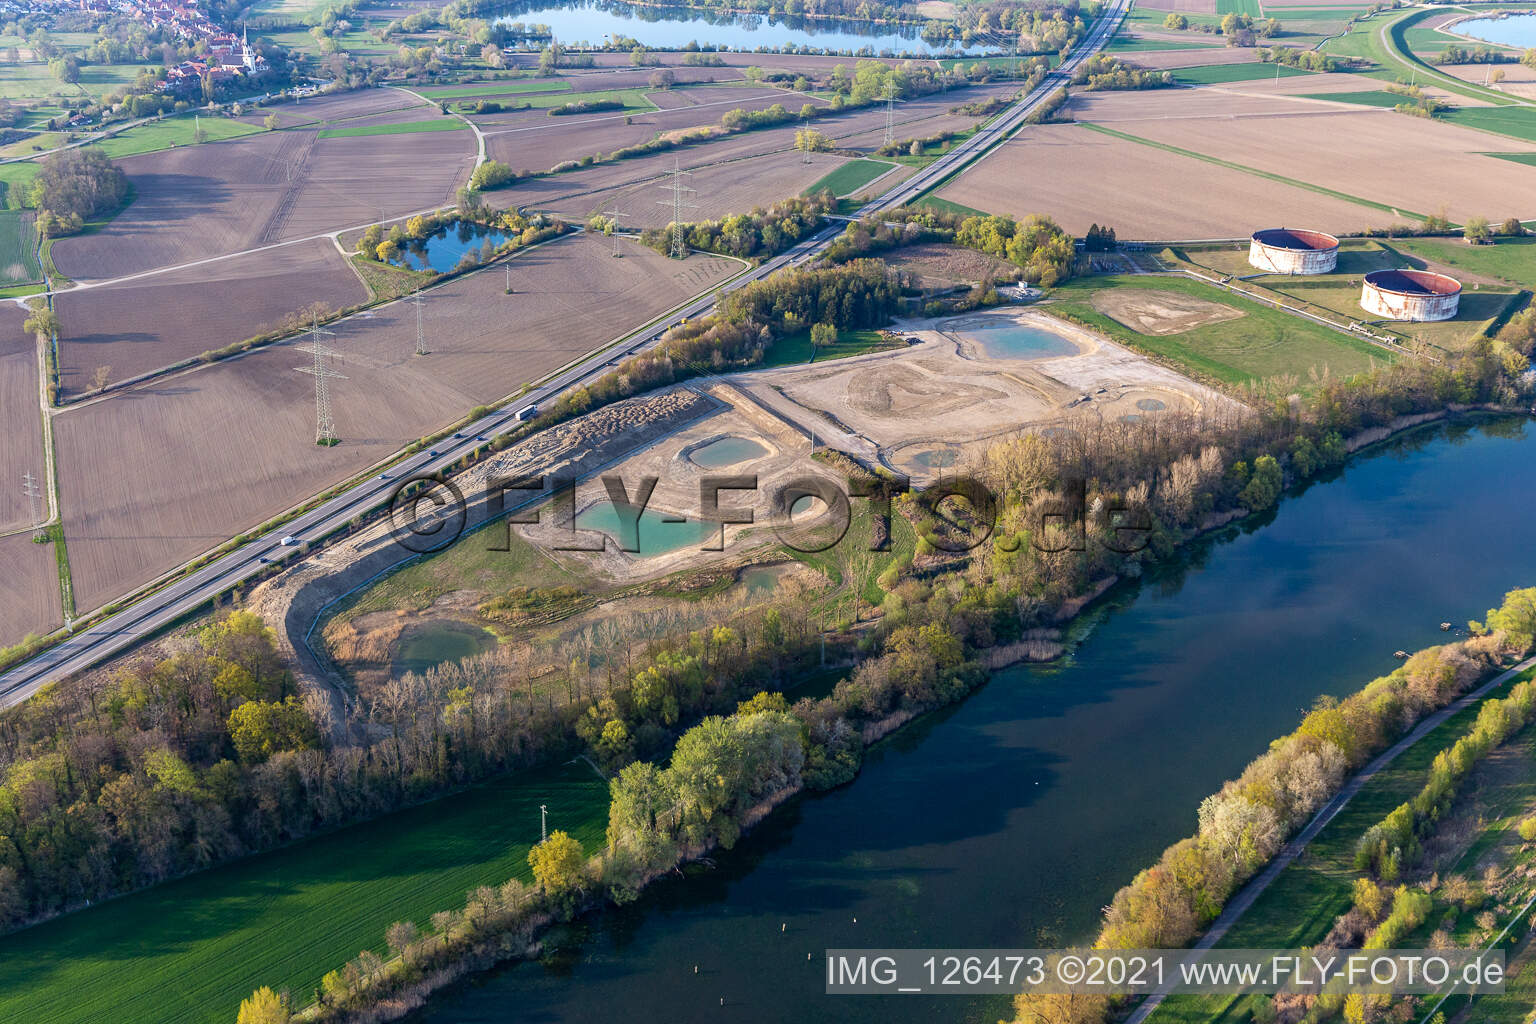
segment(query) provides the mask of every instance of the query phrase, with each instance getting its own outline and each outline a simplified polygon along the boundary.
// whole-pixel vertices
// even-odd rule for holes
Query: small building
[[[1265,272],[1296,275],[1329,273],[1336,269],[1339,241],[1335,236],[1324,232],[1302,229],[1277,228],[1257,230],[1251,235],[1249,259],[1251,265]]]
[[[1416,269],[1390,269],[1371,272],[1365,276],[1361,300],[1362,308],[1385,319],[1420,322],[1449,320],[1458,314],[1461,283],[1446,275]]]

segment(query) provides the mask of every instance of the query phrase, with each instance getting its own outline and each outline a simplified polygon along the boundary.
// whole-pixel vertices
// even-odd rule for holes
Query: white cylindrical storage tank
[[[1335,236],[1320,231],[1280,228],[1255,231],[1251,237],[1249,260],[1251,265],[1265,272],[1296,275],[1329,273],[1336,268],[1339,242]]]
[[[1434,272],[1410,269],[1391,269],[1371,272],[1365,276],[1361,300],[1362,308],[1386,319],[1408,321],[1435,321],[1453,319],[1458,313],[1461,284],[1453,278]]]

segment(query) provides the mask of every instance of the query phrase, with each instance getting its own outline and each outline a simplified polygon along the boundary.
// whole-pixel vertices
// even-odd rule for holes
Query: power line
[[[41,496],[36,477],[28,470],[23,476],[23,492],[29,500],[32,527],[37,529],[43,526],[39,507],[39,500]]]
[[[894,142],[894,104],[895,94],[893,90],[888,89],[886,95],[886,113],[883,144],[888,146]]]
[[[691,176],[691,172],[682,171],[674,157],[674,167],[671,173],[671,183],[662,188],[672,193],[672,198],[667,201],[659,201],[658,205],[672,205],[672,235],[669,256],[676,259],[685,259],[688,254],[683,219],[684,209],[699,205],[687,200],[687,195],[698,191],[683,184],[683,178]]]
[[[611,231],[614,242],[613,257],[618,258],[622,257],[620,250],[620,243],[618,227],[619,218],[628,215],[620,211],[612,210],[603,211],[604,215],[609,217],[611,221]]]
[[[321,337],[335,333],[319,328],[317,320],[312,318],[312,325],[310,329],[310,342],[306,349],[313,354],[313,366],[294,368],[299,372],[313,374],[315,381],[316,411],[316,434],[315,441],[316,445],[331,446],[338,443],[331,407],[329,381],[333,379],[346,379],[344,375],[330,369],[326,364],[327,357],[338,354],[323,343]]]
[[[415,355],[422,356],[428,354],[425,344],[424,336],[423,305],[424,300],[421,291],[414,293],[411,299],[416,311],[416,342]]]

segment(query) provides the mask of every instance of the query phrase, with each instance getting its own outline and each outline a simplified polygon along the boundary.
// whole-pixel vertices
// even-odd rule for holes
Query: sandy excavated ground
[[[424,314],[431,355],[415,357],[415,308],[399,302],[334,323],[329,344],[340,354],[332,367],[347,377],[331,384],[336,424],[343,443],[331,449],[314,446],[313,378],[296,370],[312,362],[298,341],[281,342],[230,360],[175,374],[64,411],[56,419],[63,504],[79,609],[92,609],[395,452],[405,444],[601,345],[740,269],[737,262],[700,256],[678,264],[634,245],[623,260],[613,260],[609,243],[599,237],[575,236],[530,250],[513,260],[514,295],[505,295],[502,266],[463,276],[427,293]]]
[[[1536,211],[1512,209],[1510,204],[1535,203],[1528,167],[1481,154],[1491,150],[1536,153],[1535,145],[1437,121],[1403,116],[1388,108],[1338,105],[1283,95],[1260,95],[1257,90],[1225,87],[1165,92],[1090,93],[1073,97],[1073,116],[1144,138],[1418,213],[1431,214],[1443,209],[1455,221],[1476,217],[1532,216]],[[1412,154],[1412,159],[1394,159],[1393,154]],[[1255,189],[1269,189],[1270,183],[1260,181]]]
[[[1096,309],[1134,331],[1148,336],[1162,336],[1180,333],[1212,324],[1240,318],[1244,312],[1227,305],[1172,291],[1143,291],[1139,289],[1112,289],[1094,293],[1091,302]]]
[[[590,572],[620,582],[649,579],[675,572],[738,563],[746,553],[774,541],[775,501],[783,486],[812,476],[841,485],[838,477],[810,458],[811,444],[805,435],[762,409],[751,397],[722,380],[699,388],[713,403],[713,409],[690,424],[643,447],[577,487],[575,506],[579,515],[588,508],[609,501],[602,477],[621,479],[628,494],[637,495],[648,478],[657,481],[646,509],[698,523],[703,519],[701,489],[707,479],[741,475],[756,476],[757,490],[722,492],[718,505],[734,514],[751,510],[755,524],[725,526],[723,551],[705,550],[716,538],[688,544],[670,552],[624,552],[616,538],[596,531],[581,531],[582,543],[602,546],[602,551],[578,552],[558,549],[572,543],[572,535],[547,512],[539,525],[516,527],[521,535],[582,573]],[[729,466],[707,467],[694,460],[697,452],[724,438],[747,438],[761,447],[763,453]]]
[[[1162,410],[1192,412],[1230,400],[1084,329],[1031,310],[1005,309],[956,319],[907,323],[902,332],[922,341],[906,349],[805,366],[787,367],[736,375],[731,382],[786,419],[861,454],[872,453],[888,466],[923,483],[945,468],[944,459],[935,460],[932,453],[953,450],[963,458],[978,455],[991,439],[1027,428],[1069,427],[1075,422],[1140,418]],[[1013,323],[1044,329],[1065,337],[1079,349],[1074,355],[1029,359],[996,358],[988,353],[971,331]]]
[[[1284,185],[1185,156],[1096,132],[1079,125],[1024,126],[1016,137],[993,151],[939,193],[943,198],[978,209],[1021,216],[1044,212],[1073,234],[1083,235],[1092,223],[1113,225],[1121,239],[1162,240],[1244,237],[1261,224],[1304,224],[1326,230],[1357,231],[1368,226],[1385,226],[1398,219],[1383,211],[1294,186]]]
[[[121,381],[279,328],[288,316],[318,301],[334,311],[361,304],[369,298],[369,291],[329,239],[319,239],[141,278],[124,284],[59,293],[55,300],[62,327],[60,342],[60,381],[67,396],[89,391],[96,367],[111,367],[110,380]]]

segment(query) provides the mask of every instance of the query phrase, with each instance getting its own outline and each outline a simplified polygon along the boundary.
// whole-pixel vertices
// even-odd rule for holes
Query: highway
[[[609,363],[658,344],[666,326],[711,312],[718,293],[734,290],[817,255],[842,233],[843,225],[837,222],[729,282],[717,292],[706,294],[674,310],[661,325],[653,324],[580,361],[533,388],[513,404],[486,415],[430,449],[408,457],[272,531],[245,544],[0,674],[0,708],[23,702],[44,685],[98,665],[269,568],[270,564],[299,554],[299,548],[281,545],[279,535],[312,542],[346,526],[351,520],[388,504],[400,479],[442,472],[493,437],[518,427],[517,411],[530,405],[543,406],[564,392],[607,373]],[[1128,8],[1129,0],[1113,0],[1087,37],[1069,57],[1040,84],[964,142],[860,210],[860,217],[905,204],[974,160],[1020,125],[1039,104],[1068,81],[1075,67],[1106,44]]]

